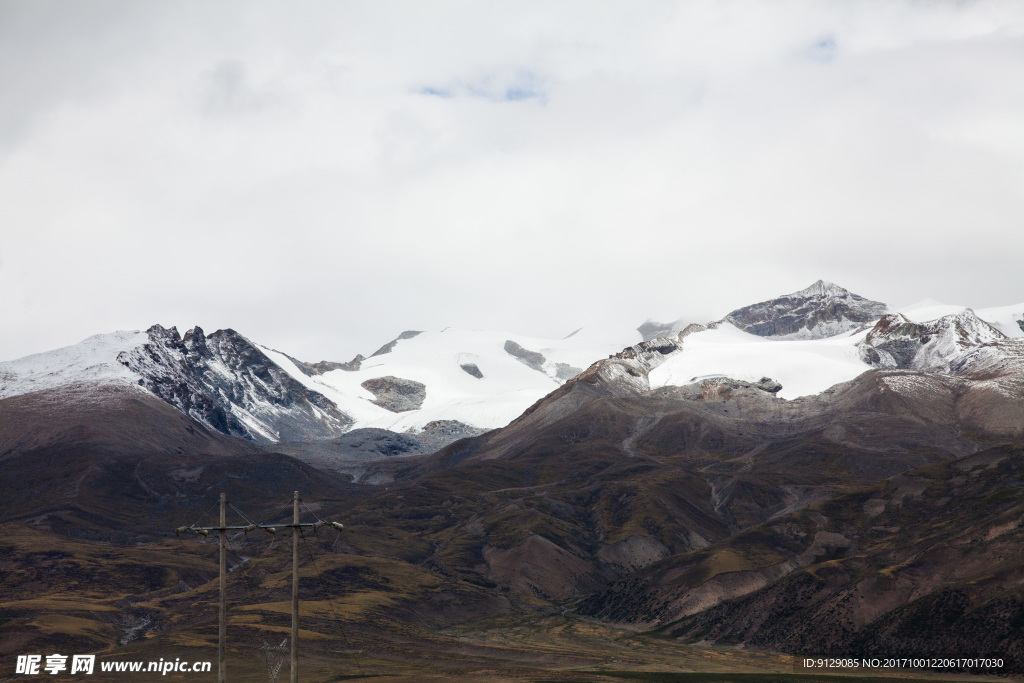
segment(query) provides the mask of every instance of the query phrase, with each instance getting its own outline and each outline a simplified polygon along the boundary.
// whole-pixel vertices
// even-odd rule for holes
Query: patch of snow
[[[672,356],[649,373],[651,389],[663,386],[683,386],[706,376],[719,375],[754,383],[767,376],[781,383],[783,388],[778,394],[782,398],[790,399],[819,393],[839,383],[848,381],[873,368],[861,360],[856,344],[866,336],[867,331],[850,332],[834,337],[809,340],[786,340],[768,339],[747,333],[726,322],[718,328],[691,335],[685,339],[683,352]]]
[[[932,321],[949,315],[953,315],[961,312],[965,310],[966,306],[944,304],[933,299],[925,299],[910,305],[899,308],[894,311],[905,316],[909,321],[919,323]]]
[[[133,331],[119,331],[114,333],[94,335],[77,344],[11,361],[0,363],[0,398],[4,398],[63,386],[74,383],[118,383],[136,385],[139,379],[138,375],[117,362],[118,353],[139,347],[150,340],[145,332]]]
[[[265,423],[257,419],[245,410],[233,405],[231,409],[232,414],[251,431],[261,436],[271,442],[277,442],[280,435],[268,428]]]
[[[397,431],[417,430],[434,420],[456,420],[472,426],[487,429],[505,426],[538,400],[558,387],[563,381],[555,376],[557,364],[561,363],[583,369],[637,341],[639,335],[634,331],[617,331],[583,328],[563,339],[545,339],[501,332],[446,329],[439,331],[426,331],[410,339],[399,340],[389,353],[366,359],[358,371],[335,370],[313,377],[307,376],[282,354],[262,347],[262,351],[291,376],[309,388],[320,392],[356,421],[352,428],[375,427]],[[394,414],[373,403],[375,396],[360,385],[368,379],[391,376],[423,383],[427,390],[421,409]],[[544,354],[545,361],[540,371],[529,367],[503,349],[508,339],[528,350]],[[476,364],[484,377],[474,377],[460,367],[466,361]]]
[[[990,324],[1009,338],[1024,338],[1024,331],[1021,327],[1019,321],[1024,319],[1024,303],[1014,305],[974,310],[977,316]]]
[[[833,337],[845,334],[849,334],[857,328],[870,325],[862,325],[852,322],[844,317],[839,320],[821,322],[817,324],[812,328],[803,327],[796,332],[786,335],[780,335],[764,338],[775,341],[798,340],[811,340],[826,337]]]
[[[853,296],[850,291],[829,281],[819,280],[808,287],[802,290],[788,294],[781,295],[779,298],[789,298],[800,299],[817,297],[847,298]]]
[[[1015,338],[1024,337],[1024,332],[1019,325],[1018,321],[1024,318],[1024,303],[1009,306],[975,309],[974,312],[978,317],[991,325],[1008,337]],[[951,315],[957,314],[967,310],[966,306],[945,304],[932,299],[925,299],[913,304],[900,308],[895,311],[904,315],[909,321],[917,323],[928,322]]]
[[[889,374],[882,378],[882,382],[891,390],[907,395],[914,395],[921,396],[927,392],[930,393],[934,391],[934,380],[929,377],[914,373]]]
[[[319,392],[336,405],[338,409],[352,417],[356,422],[357,427],[395,414],[371,402],[375,399],[374,394],[359,385],[347,392],[339,390],[335,384],[326,382],[323,375],[307,376],[284,354],[260,345],[256,345],[262,352],[290,376],[308,389]],[[376,357],[378,359],[385,358],[386,354]],[[370,376],[364,376],[362,382]]]

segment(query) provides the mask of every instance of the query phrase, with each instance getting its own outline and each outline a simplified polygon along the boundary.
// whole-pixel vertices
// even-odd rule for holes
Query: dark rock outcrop
[[[430,453],[438,450],[458,440],[482,434],[489,430],[472,427],[456,420],[435,420],[426,424],[420,432],[412,435],[419,442],[423,452]]]
[[[464,363],[460,364],[460,368],[468,374],[478,379],[482,379],[483,375],[481,371],[478,366],[474,363]]]
[[[676,329],[679,323],[664,323],[651,320],[647,320],[636,329],[641,335],[644,342],[657,338],[674,336],[682,328]]]
[[[392,351],[399,341],[413,338],[423,333],[422,331],[408,330],[402,332],[398,337],[384,345],[372,354],[371,357],[373,357],[389,353]]]
[[[512,340],[506,340],[503,348],[508,353],[532,369],[543,372],[543,365],[547,359],[540,353],[526,349]]]
[[[393,412],[403,412],[420,409],[426,397],[426,386],[420,382],[392,376],[385,376],[364,381],[360,385],[375,395],[375,404]]]
[[[361,364],[366,358],[358,353],[352,360],[346,363],[342,363],[329,361],[322,361],[315,363],[306,363],[286,354],[283,354],[290,360],[307,376],[315,376],[336,370],[341,370],[350,372],[360,370]]]

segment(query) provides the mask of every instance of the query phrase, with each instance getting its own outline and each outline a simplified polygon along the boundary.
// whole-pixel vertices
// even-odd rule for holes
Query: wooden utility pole
[[[220,504],[219,527],[178,527],[175,533],[180,534],[192,531],[205,537],[212,531],[217,531],[220,545],[219,564],[219,614],[218,683],[226,683],[226,531],[242,531],[246,533],[259,529],[275,534],[278,529],[293,528],[292,616],[291,639],[291,683],[298,683],[298,590],[299,586],[298,563],[298,550],[301,528],[306,527],[316,529],[326,526],[341,530],[344,526],[337,522],[328,522],[321,520],[309,523],[299,523],[299,494],[296,490],[293,495],[293,518],[291,524],[255,524],[232,526],[226,525],[226,512],[227,502],[225,493],[220,493]]]
[[[299,513],[299,492],[295,491],[293,495],[293,561],[292,594],[291,655],[290,665],[291,669],[290,678],[290,683],[298,683],[298,615],[299,593],[298,556],[300,530]]]
[[[222,492],[220,496],[219,535],[219,612],[218,683],[226,683],[226,542],[226,494]]]

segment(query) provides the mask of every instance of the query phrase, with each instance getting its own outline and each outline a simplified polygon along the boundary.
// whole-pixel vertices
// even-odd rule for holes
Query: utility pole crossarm
[[[206,537],[212,532],[216,532],[219,540],[219,574],[218,683],[226,683],[226,532],[231,531],[242,531],[246,533],[260,529],[274,535],[278,529],[293,529],[292,619],[291,638],[291,682],[298,683],[298,597],[299,593],[298,558],[298,548],[301,529],[306,528],[317,529],[329,526],[340,531],[345,527],[340,523],[321,520],[314,522],[300,523],[299,518],[300,494],[295,490],[293,497],[293,522],[285,524],[266,524],[226,525],[226,509],[228,504],[225,493],[221,493],[219,503],[220,510],[218,526],[188,526],[176,527],[175,532],[179,536],[190,531]],[[245,514],[232,506],[246,521],[251,521]]]
[[[176,527],[175,532],[180,535],[191,531],[204,535],[202,532],[239,531],[251,532],[260,529],[272,532],[278,529],[291,528],[297,527],[304,528],[313,528],[317,529],[329,526],[340,530],[344,528],[342,524],[337,522],[330,522],[322,521],[293,524],[265,524],[243,525],[213,526],[208,527],[188,526]]]

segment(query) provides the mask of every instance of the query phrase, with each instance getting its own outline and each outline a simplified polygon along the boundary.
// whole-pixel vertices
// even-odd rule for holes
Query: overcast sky
[[[94,333],[166,325],[234,328],[252,339],[308,360],[343,360],[375,349],[404,329],[482,328],[561,338],[581,325],[637,325],[647,319],[714,319],[733,309],[828,278],[865,296],[898,305],[926,298],[979,307],[1024,303],[1024,2],[372,2],[61,2],[0,0],[0,361],[72,343]]]

